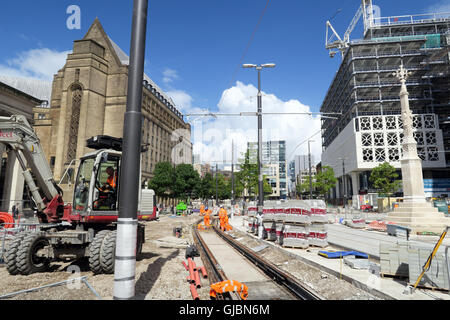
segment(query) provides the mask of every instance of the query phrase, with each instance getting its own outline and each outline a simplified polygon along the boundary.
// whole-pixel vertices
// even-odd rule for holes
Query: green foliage
[[[298,194],[309,193],[310,189],[310,180],[311,180],[309,176],[308,176],[306,181],[300,184],[297,184],[296,189],[296,190]],[[315,183],[313,180],[313,184],[312,186],[314,190],[314,185]]]
[[[192,197],[196,197],[198,186],[200,183],[200,178],[198,172],[194,169],[192,165],[188,164],[181,164],[176,167],[175,172],[175,179],[173,185],[173,192],[175,197],[183,199],[187,199]]]
[[[240,190],[240,193],[236,192],[236,195],[242,195],[245,189],[247,189],[249,195],[253,195],[257,194],[258,190],[258,165],[256,164],[250,163],[249,155],[249,151],[248,149],[245,155],[244,161],[241,165],[241,169],[236,175],[236,181],[240,188],[236,188],[236,191]]]
[[[266,177],[265,175],[263,178],[263,186],[264,194],[265,196],[270,195],[273,193],[273,190]]]
[[[331,167],[327,166],[324,166],[321,171],[317,173],[316,178],[316,180],[313,186],[317,191],[318,193],[322,195],[326,198],[330,190],[331,189],[336,186],[337,179],[335,177],[334,171]]]
[[[197,189],[197,193],[200,198],[205,199],[211,199],[215,194],[215,181],[211,173],[206,173],[204,177],[201,180]]]
[[[218,197],[221,200],[230,199],[231,197],[231,179],[229,179],[225,178],[225,176],[219,173],[217,177],[217,181]],[[214,188],[214,193],[215,193],[215,189]],[[215,188],[216,184],[214,187]]]
[[[377,167],[373,169],[371,175],[369,179],[373,186],[378,190],[380,195],[385,195],[389,198],[393,193],[400,189],[401,185],[401,180],[396,180],[399,176],[397,173],[395,168],[386,162],[381,164]]]
[[[148,184],[149,188],[154,190],[157,196],[168,198],[179,198],[186,199],[197,196],[200,183],[200,178],[197,171],[196,172],[191,164],[182,164],[175,167],[169,162],[161,162],[156,164],[154,173],[154,177]]]
[[[173,197],[173,183],[175,176],[175,171],[172,164],[168,162],[161,162],[156,164],[154,173],[154,177],[148,184],[149,188],[154,190],[156,195],[160,197]]]

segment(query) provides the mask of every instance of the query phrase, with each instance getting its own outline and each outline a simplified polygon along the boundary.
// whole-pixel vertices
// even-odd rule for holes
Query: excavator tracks
[[[236,280],[248,286],[249,290],[248,300],[322,300],[323,298],[303,285],[295,278],[291,275],[283,271],[273,264],[260,256],[257,253],[246,247],[218,228],[214,226],[205,231],[201,231],[196,228],[197,224],[193,226],[193,233],[194,241],[200,252],[203,263],[208,272],[211,283],[219,282],[229,280]],[[240,300],[239,294],[232,293],[222,297],[226,300]]]

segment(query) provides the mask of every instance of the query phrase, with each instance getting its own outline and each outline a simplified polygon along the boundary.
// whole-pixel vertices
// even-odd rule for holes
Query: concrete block
[[[378,265],[374,263],[369,263],[369,272],[374,275],[379,276],[381,272],[381,268],[380,265]]]
[[[357,259],[353,256],[347,256],[349,257],[344,257],[344,263],[354,269],[369,269],[369,260],[367,259]]]

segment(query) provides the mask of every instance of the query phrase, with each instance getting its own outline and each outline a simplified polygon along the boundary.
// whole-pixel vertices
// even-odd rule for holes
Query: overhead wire
[[[267,10],[270,0],[267,0],[266,4],[262,12],[254,30],[253,31],[244,51],[241,57],[240,61],[235,70],[232,77],[229,87],[233,86],[234,80],[235,82],[236,75],[243,62],[244,59],[252,43],[256,33]]]

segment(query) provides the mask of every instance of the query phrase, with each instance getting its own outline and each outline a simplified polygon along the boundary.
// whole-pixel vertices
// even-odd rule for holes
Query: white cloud
[[[174,80],[179,79],[179,77],[177,71],[169,68],[166,68],[163,72],[163,82],[166,84],[172,83]]]
[[[28,78],[33,78],[41,80],[51,81],[56,73],[64,66],[67,56],[72,51],[66,51],[60,52],[46,48],[42,48],[38,49],[34,49],[20,53],[14,58],[7,60],[6,63],[0,64],[0,74],[8,76]]]
[[[166,91],[166,94],[171,97],[173,101],[179,110],[183,112],[186,110],[190,110],[192,107],[192,103],[193,99],[189,94],[184,91],[180,90],[169,90],[171,91]]]
[[[194,154],[200,154],[202,162],[213,162],[217,161],[231,163],[231,156],[232,143],[234,140],[236,151],[235,159],[247,150],[247,142],[257,142],[257,117],[219,117],[214,118],[198,119],[191,122],[193,125],[192,134]],[[268,115],[263,117],[263,141],[285,140],[287,145],[286,157],[289,162],[294,154],[307,154],[307,142],[294,150],[300,143],[320,131],[321,124],[319,118],[306,115]],[[238,81],[235,86],[224,91],[218,106],[217,113],[229,113],[256,112],[257,106],[257,88],[250,84],[246,85]],[[271,94],[263,94],[263,113],[278,113],[311,112],[310,107],[302,104],[299,100],[284,101]],[[315,142],[311,144],[312,152],[317,160],[321,158],[321,139],[319,134],[314,138]]]
[[[448,0],[441,0],[432,5],[431,5],[426,9],[426,13],[450,13],[450,1]]]

